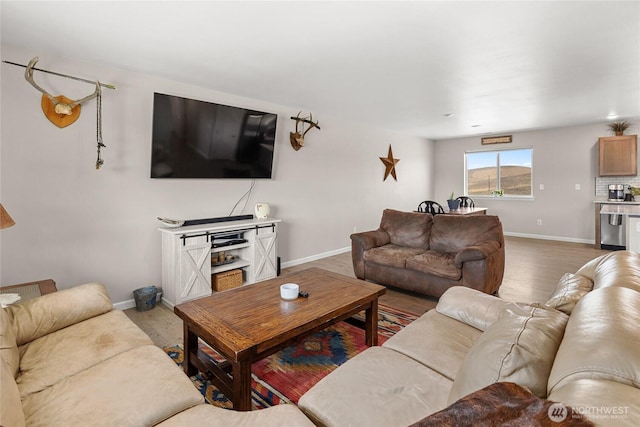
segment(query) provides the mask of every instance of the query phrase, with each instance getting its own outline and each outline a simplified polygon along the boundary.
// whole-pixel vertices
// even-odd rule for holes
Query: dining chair
[[[444,214],[445,212],[442,206],[438,203],[434,201],[430,201],[428,200],[420,203],[418,207],[418,212],[429,213],[433,215],[440,214]]]
[[[475,205],[474,201],[470,197],[464,196],[460,196],[455,199],[460,201],[460,207],[466,207],[471,208],[475,207]]]

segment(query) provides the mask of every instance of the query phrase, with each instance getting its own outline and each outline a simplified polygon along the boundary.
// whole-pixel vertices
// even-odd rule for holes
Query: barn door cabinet
[[[277,229],[280,219],[253,219],[171,228],[163,227],[159,229],[162,234],[162,280],[163,302],[170,307],[183,302],[212,295],[211,274],[240,268],[243,272],[243,286],[277,277]],[[220,251],[231,260],[223,263],[217,262]]]
[[[637,135],[623,135],[621,136],[603,137],[599,138],[599,176],[637,176]]]

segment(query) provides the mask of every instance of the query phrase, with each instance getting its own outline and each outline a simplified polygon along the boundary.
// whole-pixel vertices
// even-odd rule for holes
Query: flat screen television
[[[274,148],[277,118],[276,114],[241,108],[158,93],[154,93],[152,139],[151,178],[271,178],[272,174]]]

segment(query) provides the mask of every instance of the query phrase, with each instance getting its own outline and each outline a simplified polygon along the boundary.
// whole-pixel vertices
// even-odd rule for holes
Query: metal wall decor
[[[380,161],[381,160],[385,166],[385,172],[383,181],[387,181],[386,180],[390,174],[397,182],[396,168],[397,163],[401,160],[393,157],[392,148],[390,143],[387,157],[380,157]]]

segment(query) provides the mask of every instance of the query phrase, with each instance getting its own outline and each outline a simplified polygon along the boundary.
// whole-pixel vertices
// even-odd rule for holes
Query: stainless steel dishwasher
[[[624,250],[626,247],[626,231],[627,215],[619,213],[610,213],[611,209],[606,209],[604,204],[601,210],[600,232],[601,240],[600,245],[602,249],[617,250]]]

